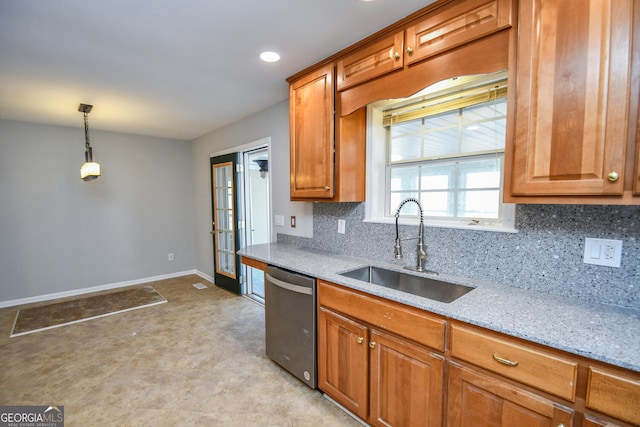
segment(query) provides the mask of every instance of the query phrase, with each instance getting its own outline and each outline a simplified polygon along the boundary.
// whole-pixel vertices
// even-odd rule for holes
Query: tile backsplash
[[[425,227],[425,241],[428,258],[426,268],[444,273],[491,281],[506,285],[595,302],[640,309],[640,206],[538,205],[518,205],[516,209],[516,233],[508,233]],[[414,245],[411,241],[403,243],[404,260],[394,260],[395,225],[364,222],[364,203],[313,203],[314,235],[313,239],[278,234],[278,241],[377,261],[407,265],[415,264]],[[586,237],[623,240],[621,268],[615,268],[582,263]],[[417,226],[400,226],[401,238],[417,236]],[[338,218],[346,221],[346,234],[337,233]]]

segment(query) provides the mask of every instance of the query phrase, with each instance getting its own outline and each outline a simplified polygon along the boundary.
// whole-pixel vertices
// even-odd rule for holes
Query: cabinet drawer
[[[372,44],[358,50],[337,62],[337,90],[340,91],[354,85],[365,81],[386,73],[403,67],[403,49],[404,33],[403,31],[390,35]]]
[[[445,321],[429,315],[423,311],[416,308],[366,295],[340,287],[320,280],[318,287],[318,302],[320,306],[328,307],[339,312],[347,314],[367,323],[404,337],[437,350],[444,351]]]
[[[454,2],[438,10],[427,18],[407,28],[406,35],[407,63],[411,64],[428,57],[467,43],[511,25],[512,13],[511,0],[467,0],[469,1]]]
[[[575,401],[576,380],[578,363],[574,361],[524,345],[514,340],[494,336],[480,331],[468,329],[457,325],[451,325],[451,348],[453,356],[504,376],[571,401]]]
[[[589,370],[589,378],[586,402],[586,406],[590,408],[623,420],[640,425],[640,378],[636,377],[634,378],[626,377],[611,373],[591,367]]]

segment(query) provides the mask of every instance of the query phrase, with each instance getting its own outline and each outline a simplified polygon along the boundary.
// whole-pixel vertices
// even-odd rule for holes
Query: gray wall
[[[12,121],[0,121],[0,302],[65,292],[195,269],[195,259],[190,146],[189,142],[105,132],[91,130],[90,134],[95,158],[103,168],[103,177],[88,184],[79,178],[79,168],[84,160],[84,129],[32,124]],[[167,253],[174,253],[175,260],[169,263]]]
[[[290,202],[289,197],[289,116],[287,100],[233,124],[192,141],[193,185],[194,191],[195,223],[196,269],[213,277],[213,260],[211,227],[210,154],[238,147],[269,137],[271,138],[271,146],[269,172],[271,182],[272,211],[274,215],[283,215],[285,219],[285,226],[274,226],[271,241],[276,241],[276,233],[283,232],[297,236],[312,237],[313,229],[312,204],[305,202]],[[290,215],[297,215],[297,228],[291,229],[289,220]]]
[[[516,211],[516,225],[519,233],[506,233],[425,227],[425,239],[429,256],[427,268],[444,273],[469,277],[542,292],[585,300],[640,309],[640,206],[518,205]],[[393,260],[393,248],[395,237],[395,225],[364,223],[364,203],[318,203],[314,205],[314,239],[277,235],[280,241],[383,262],[405,265],[415,265],[415,240],[402,243],[405,259],[399,261]],[[621,269],[582,263],[585,237],[623,240]],[[400,226],[401,238],[417,236],[417,226]],[[346,219],[346,235],[337,234],[337,219]]]

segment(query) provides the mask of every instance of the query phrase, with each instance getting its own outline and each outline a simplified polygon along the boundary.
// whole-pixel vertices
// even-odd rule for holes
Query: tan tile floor
[[[14,338],[8,336],[18,307],[0,309],[0,405],[64,405],[66,426],[359,426],[358,422],[269,360],[264,353],[264,310],[260,305],[222,290],[195,275],[150,283],[170,302],[163,304]],[[210,287],[199,291],[190,285],[202,281]]]

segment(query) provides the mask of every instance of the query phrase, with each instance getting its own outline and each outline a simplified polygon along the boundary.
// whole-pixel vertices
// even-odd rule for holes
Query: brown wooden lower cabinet
[[[573,425],[574,411],[548,399],[479,372],[471,368],[463,366],[453,362],[448,362],[448,394],[447,427],[509,427],[513,426],[524,427],[569,427]]]
[[[589,367],[588,385],[585,405],[589,408],[619,419],[632,423],[634,425],[640,425],[640,376],[636,375],[632,376],[610,370],[606,370],[596,367]]]
[[[375,426],[442,426],[443,375],[444,359],[426,348],[358,322],[321,306],[318,316],[318,360],[319,388],[355,414]]]
[[[357,416],[374,426],[521,427],[593,427],[640,426],[640,373],[608,365],[454,320],[320,280],[318,288],[318,366],[319,388]]]
[[[585,415],[582,427],[620,427],[620,425],[597,418],[589,415]]]
[[[318,314],[318,387],[349,410],[362,419],[366,419],[368,412],[368,331],[367,327],[338,314],[324,308],[320,308]]]
[[[440,426],[442,422],[443,378],[444,359],[423,347],[415,345],[406,340],[395,337],[380,331],[370,330],[370,409],[369,420],[372,425],[381,426]]]

